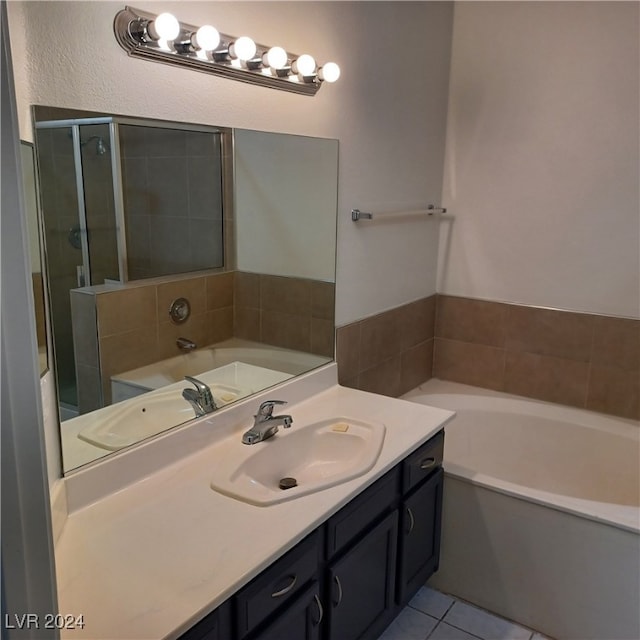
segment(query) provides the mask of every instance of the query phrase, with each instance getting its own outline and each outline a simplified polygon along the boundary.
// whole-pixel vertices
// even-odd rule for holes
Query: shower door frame
[[[106,116],[69,118],[53,120],[37,120],[34,115],[34,129],[45,129],[71,128],[72,135],[75,177],[76,195],[81,232],[80,237],[85,280],[83,284],[77,283],[79,288],[93,285],[91,274],[91,260],[88,237],[80,133],[80,126],[108,124],[109,128],[109,138],[115,223],[119,283],[124,284],[130,282],[129,277],[126,234],[126,224],[120,146],[119,125],[125,125],[200,132],[219,135],[221,171],[222,175],[223,257],[223,269],[230,269],[235,262],[235,252],[225,228],[227,221],[225,212],[233,210],[234,173],[233,168],[233,137],[231,128],[216,126],[122,116]],[[57,375],[57,364],[55,340],[55,331],[53,331],[53,365]],[[45,238],[43,238],[44,258],[48,269],[49,261]],[[51,291],[47,281],[47,291],[51,300]],[[76,373],[76,394],[77,392],[77,371]],[[58,404],[60,404],[58,388]]]
[[[80,227],[80,237],[83,262],[84,279],[83,283],[78,282],[78,287],[92,286],[90,255],[88,241],[88,230],[86,216],[84,180],[82,169],[82,158],[80,134],[80,127],[84,125],[96,125],[107,124],[109,128],[109,136],[112,180],[118,261],[119,282],[123,283],[128,281],[126,253],[124,204],[123,200],[118,127],[114,117],[99,117],[95,118],[80,118],[60,120],[40,121],[35,123],[35,129],[47,129],[70,128],[72,133],[75,176],[76,190],[76,197],[78,205],[78,215]]]
[[[229,134],[230,130],[223,127],[119,116],[94,117],[36,121],[35,129],[72,128],[79,219],[81,224],[81,238],[84,270],[86,274],[84,286],[91,286],[90,255],[88,243],[84,188],[79,127],[85,125],[109,124],[109,129],[112,178],[118,259],[119,283],[129,282],[128,269],[124,196],[122,185],[122,167],[120,150],[119,125],[144,126],[142,127],[173,129],[221,134],[221,158],[223,179],[222,192],[222,211],[226,211],[228,206],[233,206],[229,190],[226,186],[224,177],[228,169],[225,157],[226,153],[233,153],[232,142],[227,142],[225,134]],[[223,261],[225,268],[230,257],[223,230]],[[229,149],[225,149],[227,145],[231,145]]]

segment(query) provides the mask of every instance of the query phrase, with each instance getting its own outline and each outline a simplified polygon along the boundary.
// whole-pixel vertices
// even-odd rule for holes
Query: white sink
[[[181,389],[191,386],[185,382],[141,395],[94,412],[91,417],[91,423],[78,433],[78,438],[100,448],[115,451],[131,445],[195,418],[194,408],[181,395]],[[230,385],[220,384],[209,384],[218,408],[247,395],[247,391]]]
[[[280,429],[276,435],[265,441],[252,445],[243,445],[239,436],[235,436],[236,446],[227,448],[218,465],[211,482],[211,487],[218,492],[250,504],[262,506],[278,503],[328,488],[355,478],[369,471],[378,459],[383,443],[386,429],[382,423],[364,422],[354,418],[336,417],[301,426],[294,421],[293,426],[287,430]],[[279,484],[283,478],[294,478],[297,484],[293,488],[281,489]]]

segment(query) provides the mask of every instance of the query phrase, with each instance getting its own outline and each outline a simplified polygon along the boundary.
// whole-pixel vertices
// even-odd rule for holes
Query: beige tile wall
[[[337,332],[337,357],[340,384],[391,396],[398,396],[434,377],[640,420],[640,321],[636,320],[554,310],[450,296],[438,295],[415,302],[339,328]]]
[[[337,332],[337,355],[339,382],[343,385],[389,396],[399,396],[432,377],[432,368],[436,295],[417,301],[339,328]]]
[[[125,288],[116,288],[91,295],[86,292],[74,291],[71,296],[74,307],[74,339],[76,343],[76,362],[80,372],[78,383],[81,413],[93,410],[111,401],[110,379],[112,375],[181,354],[175,342],[180,336],[189,339],[199,345],[213,344],[235,336],[330,357],[334,356],[334,284],[317,281],[232,272],[180,278],[168,282],[141,284]],[[179,297],[187,298],[191,306],[191,316],[182,324],[174,324],[169,317],[170,302]]]
[[[640,419],[640,321],[636,320],[530,307],[440,295],[437,302],[433,376],[440,378],[635,419]]]
[[[236,272],[235,291],[235,311],[234,336],[329,357],[334,357],[334,326],[335,284],[306,279],[240,272]]]
[[[105,403],[109,403],[111,398],[110,379],[112,375],[181,354],[176,343],[177,337],[184,337],[200,345],[206,345],[233,337],[233,302],[234,272],[217,274],[183,278],[158,284],[154,283],[102,292],[95,296],[97,330],[102,390]],[[180,297],[188,298],[191,306],[191,315],[184,323],[177,325],[170,320],[169,309],[172,301]]]

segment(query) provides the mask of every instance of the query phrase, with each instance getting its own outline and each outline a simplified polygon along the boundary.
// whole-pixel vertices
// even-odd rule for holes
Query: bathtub
[[[638,640],[640,636],[640,423],[632,421],[433,379],[404,395],[404,399],[456,411],[456,417],[446,428],[444,456],[445,479],[442,546],[440,568],[429,584],[560,640]]]
[[[135,397],[144,393],[183,381],[186,375],[197,376],[216,371],[214,382],[227,384],[246,389],[253,393],[330,362],[330,358],[237,338],[232,338],[222,342],[196,349],[188,353],[181,353],[168,359],[111,376],[112,401],[117,402]]]

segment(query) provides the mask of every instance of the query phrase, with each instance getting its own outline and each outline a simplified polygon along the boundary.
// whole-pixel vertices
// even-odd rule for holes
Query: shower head
[[[101,156],[106,154],[110,149],[104,139],[100,136],[92,136],[81,143],[81,146],[85,146],[94,140],[96,141],[96,154]]]
[[[96,144],[96,151],[98,155],[104,155],[107,151],[107,146],[102,137],[99,137]]]

